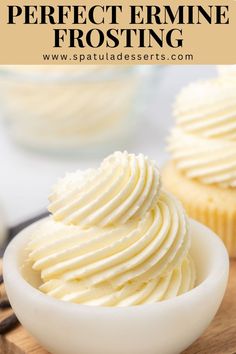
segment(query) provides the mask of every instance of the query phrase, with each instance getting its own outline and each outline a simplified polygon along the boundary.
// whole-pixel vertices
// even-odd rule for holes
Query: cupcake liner
[[[231,257],[236,257],[236,235],[235,231],[236,223],[236,214],[232,215],[226,212],[222,212],[216,208],[212,208],[207,206],[208,205],[202,206],[194,205],[194,201],[192,204],[186,203],[183,199],[182,201],[187,213],[190,217],[199,221],[207,226],[213,230],[223,241],[226,246]]]
[[[168,190],[174,194],[180,199],[184,206],[188,215],[192,218],[197,220],[210,228],[222,239],[228,250],[230,257],[235,258],[236,256],[236,188],[222,188],[218,186],[204,185],[197,181],[186,178],[182,173],[178,171],[173,162],[169,162],[164,168],[162,173],[163,181],[163,186]]]

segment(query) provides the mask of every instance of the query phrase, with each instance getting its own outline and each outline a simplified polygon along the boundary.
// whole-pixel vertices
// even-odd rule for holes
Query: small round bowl
[[[49,352],[59,354],[153,354],[171,354],[180,353],[201,335],[213,318],[222,300],[227,284],[229,264],[227,252],[221,241],[211,230],[191,219],[190,226],[190,232],[192,240],[191,253],[197,268],[197,286],[192,290],[176,298],[157,303],[123,308],[95,307],[63,302],[45,295],[35,288],[38,280],[36,275],[30,268],[22,274],[22,265],[26,258],[26,246],[35,224],[22,231],[10,244],[5,252],[3,265],[5,286],[11,304],[17,316],[22,324]],[[24,279],[26,272],[28,282]]]

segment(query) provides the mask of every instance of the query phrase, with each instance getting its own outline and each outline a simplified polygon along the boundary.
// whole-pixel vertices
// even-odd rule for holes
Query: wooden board
[[[230,279],[226,295],[222,304],[213,322],[204,334],[189,348],[181,354],[236,354],[236,261],[231,262]],[[31,337],[23,327],[19,325],[19,326],[5,336],[0,336],[0,354],[49,354],[45,350],[38,345],[34,338]],[[0,314],[0,320],[4,319],[9,314],[10,310],[2,310]],[[2,295],[4,291],[2,287],[2,291]]]

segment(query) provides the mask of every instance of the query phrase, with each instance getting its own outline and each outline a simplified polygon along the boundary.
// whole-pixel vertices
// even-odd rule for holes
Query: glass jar
[[[78,151],[88,153],[115,148],[121,148],[122,142],[131,139],[143,106],[143,102],[146,98],[144,90],[145,84],[152,76],[151,67],[123,66],[85,65],[85,66],[1,66],[0,71],[0,88],[1,106],[3,110],[3,116],[12,137],[18,142],[33,149],[57,152]]]

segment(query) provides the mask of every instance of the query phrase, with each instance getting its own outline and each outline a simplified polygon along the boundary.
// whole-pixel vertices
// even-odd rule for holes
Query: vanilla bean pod
[[[6,309],[11,307],[10,303],[8,299],[0,299],[0,309]]]
[[[7,318],[0,322],[0,335],[6,334],[8,332],[15,328],[18,324],[19,322],[15,314],[13,314],[7,317]]]
[[[2,335],[10,331],[15,328],[15,327],[18,323],[18,320],[14,313],[12,314],[0,322],[0,335]],[[0,299],[0,310],[2,310],[7,309],[11,307],[9,300],[6,298],[2,298],[4,299]],[[0,284],[4,283],[3,282],[3,277],[4,276],[0,275]]]

